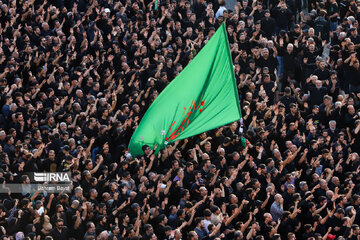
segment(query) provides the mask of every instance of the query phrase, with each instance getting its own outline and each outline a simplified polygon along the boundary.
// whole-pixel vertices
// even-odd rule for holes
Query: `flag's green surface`
[[[154,6],[154,10],[157,10],[158,6],[158,0],[155,0]]]
[[[197,55],[186,67],[161,93],[150,106],[133,135],[129,144],[129,149],[133,156],[139,155],[143,155],[142,146],[146,144],[153,148],[156,143],[158,146],[158,150],[163,148],[169,143],[190,137],[215,128],[228,124],[241,118],[241,113],[235,77],[227,36],[225,25],[223,23],[221,26]]]

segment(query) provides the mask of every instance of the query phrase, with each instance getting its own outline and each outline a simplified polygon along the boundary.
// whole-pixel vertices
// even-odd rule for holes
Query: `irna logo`
[[[59,182],[70,182],[70,177],[69,173],[63,172],[46,173],[42,173],[34,172],[34,181],[39,182],[54,182],[52,181]]]

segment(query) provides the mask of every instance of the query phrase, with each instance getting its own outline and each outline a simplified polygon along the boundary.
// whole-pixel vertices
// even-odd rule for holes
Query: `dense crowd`
[[[0,239],[32,239],[61,240],[70,239],[193,240],[202,239],[293,240],[360,239],[360,68],[358,55],[360,50],[359,21],[360,2],[353,0],[268,0],[239,0],[233,10],[227,10],[225,0],[30,0],[1,0],[0,5],[0,216]],[[128,150],[129,140],[149,105],[205,45],[222,22],[226,24],[243,116],[242,120],[184,140],[174,142],[158,152],[145,145],[143,156],[132,156]],[[30,189],[30,172],[71,172],[71,193],[52,193]],[[23,192],[12,192],[8,184],[21,183]],[[248,140],[245,148],[239,143],[242,136]]]

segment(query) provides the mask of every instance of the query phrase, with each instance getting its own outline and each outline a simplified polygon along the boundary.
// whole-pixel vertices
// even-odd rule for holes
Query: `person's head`
[[[273,150],[273,156],[278,159],[281,158],[281,154],[279,150],[279,148],[278,150],[277,148]]]
[[[296,237],[294,233],[290,232],[287,234],[287,240],[296,240]]]
[[[284,91],[284,95],[287,97],[289,97],[291,95],[291,91],[290,87],[285,87]]]
[[[198,240],[198,236],[196,232],[194,231],[190,231],[188,234],[188,236],[189,240]]]
[[[63,205],[59,204],[57,204],[56,207],[56,213],[62,214],[64,211]]]
[[[206,152],[210,152],[211,150],[211,142],[207,141],[206,143],[205,141],[204,147]]]
[[[348,108],[348,112],[350,115],[354,115],[355,113],[355,109],[353,105],[348,105],[347,110]]]
[[[305,224],[304,227],[305,232],[308,233],[311,231],[312,227],[310,224]]]
[[[299,184],[299,186],[300,190],[304,192],[308,191],[308,185],[306,181],[301,181]]]
[[[151,233],[147,234],[148,238],[146,239],[153,240],[157,240],[158,239],[155,233],[153,232],[149,232]],[[132,229],[131,231],[133,231]]]
[[[315,85],[317,89],[320,89],[321,88],[323,83],[322,82],[321,80],[316,80]]]
[[[74,209],[78,209],[78,208],[80,204],[81,203],[77,200],[73,200],[72,204],[71,205],[72,208]]]
[[[271,79],[269,74],[265,74],[264,77],[264,82],[266,83],[270,83]]]
[[[151,151],[150,147],[148,145],[144,145],[143,147],[142,145],[142,149],[145,155],[149,155],[149,154]]]
[[[276,194],[274,198],[274,200],[278,203],[280,203],[283,199],[284,198],[280,195],[282,194]]]
[[[30,184],[30,177],[29,179],[28,175],[23,175],[21,178],[22,183],[25,184]]]
[[[314,52],[315,50],[315,44],[311,43],[310,43],[308,47],[308,48],[310,52]],[[309,36],[311,32],[309,29]],[[312,33],[314,34],[313,30]]]
[[[323,97],[323,101],[326,106],[328,106],[332,104],[332,102],[333,98],[331,96],[327,95],[326,95]]]
[[[287,46],[287,51],[288,53],[292,53],[294,48],[293,44],[289,43]]]
[[[269,56],[269,50],[267,48],[263,48],[265,49],[262,49],[261,54],[264,58],[268,58]]]
[[[90,234],[95,234],[95,224],[94,223],[90,221],[90,223],[89,221],[86,225],[87,232]]]
[[[270,11],[268,9],[264,11],[264,15],[266,19],[269,19],[270,17]]]
[[[334,131],[336,128],[336,121],[335,120],[331,120],[330,122],[329,120],[329,126],[330,130]]]
[[[25,239],[25,236],[23,232],[19,231],[20,232],[17,232],[15,236],[16,238],[15,237],[16,240],[21,239],[19,240]]]
[[[107,218],[103,215],[99,215],[98,218],[98,222],[102,225],[103,225],[107,222]]]
[[[359,206],[360,204],[360,195],[356,194],[354,195],[353,196],[353,201],[354,205]]]
[[[93,198],[97,198],[98,194],[97,190],[94,188],[93,188],[89,191],[90,193],[90,197]]]
[[[288,184],[287,187],[287,192],[292,195],[293,194],[295,193],[295,186],[292,184]]]
[[[159,224],[166,225],[168,220],[165,214],[160,214],[162,215],[159,215],[158,219],[160,220],[158,220]]]
[[[290,110],[292,114],[293,114],[297,113],[297,109],[298,111],[297,106],[295,103],[291,103],[290,106]]]
[[[326,62],[323,60],[321,60],[319,64],[320,69],[324,70],[326,66]]]
[[[242,240],[243,238],[243,233],[240,231],[238,230],[234,232],[234,239],[237,240]]]
[[[354,237],[355,236],[359,236],[360,234],[360,228],[358,224],[353,224],[351,227],[351,228],[353,232]]]
[[[208,192],[207,188],[204,186],[200,187],[199,189],[201,196],[207,196]]]
[[[343,207],[347,202],[347,200],[346,196],[340,196],[339,199],[339,205],[340,203]]]
[[[203,229],[204,227],[204,222],[203,218],[199,217],[195,218],[195,222],[194,220],[195,226],[199,229]]]
[[[345,212],[343,208],[339,208],[335,211],[335,215],[334,213],[335,217],[336,217],[340,219],[343,219],[345,214]]]
[[[238,202],[238,197],[234,194],[230,194],[229,198],[229,202],[233,204],[237,204]]]
[[[271,222],[272,220],[272,215],[269,213],[265,213],[264,216],[265,222]]]
[[[64,225],[64,223],[63,219],[59,218],[56,220],[55,226],[56,224],[56,228],[60,231],[61,231]]]

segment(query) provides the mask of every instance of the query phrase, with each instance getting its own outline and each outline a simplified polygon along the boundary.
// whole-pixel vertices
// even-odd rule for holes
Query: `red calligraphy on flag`
[[[205,108],[204,106],[205,102],[205,101],[202,100],[202,95],[199,102],[197,106],[196,104],[196,100],[193,100],[190,105],[189,108],[184,107],[184,111],[182,115],[183,117],[185,114],[185,117],[181,123],[179,127],[178,127],[173,131],[172,132],[172,127],[175,125],[176,121],[176,120],[171,124],[170,128],[170,132],[171,132],[170,136],[165,139],[165,141],[174,140],[179,136],[181,132],[183,132],[190,123],[190,117],[198,112],[199,114],[202,113]]]

